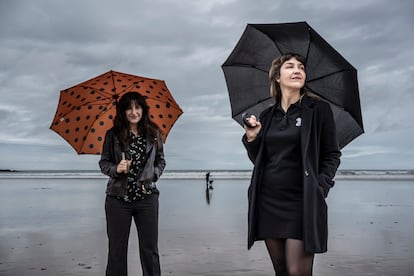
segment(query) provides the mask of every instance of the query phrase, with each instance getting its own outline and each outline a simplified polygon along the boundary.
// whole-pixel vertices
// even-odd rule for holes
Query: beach
[[[106,178],[34,177],[28,176],[19,178],[0,178],[0,276],[75,275],[104,275],[106,263],[107,245],[104,208]],[[247,250],[247,189],[250,179],[216,178],[212,175],[214,189],[206,190],[205,178],[161,178],[158,184],[160,192],[159,247],[162,275],[188,276],[195,275],[217,276],[238,275],[261,276],[274,274],[263,242],[256,242],[251,250]],[[414,241],[413,237],[414,223],[414,180],[389,178],[385,180],[346,178],[337,180],[327,199],[329,210],[329,231],[328,252],[315,256],[314,275],[414,275]],[[129,249],[129,275],[141,275],[136,230],[132,227]]]

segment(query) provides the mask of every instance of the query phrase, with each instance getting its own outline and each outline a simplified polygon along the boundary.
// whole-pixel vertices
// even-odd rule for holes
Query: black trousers
[[[126,202],[111,196],[106,196],[105,206],[107,229],[107,233],[109,241],[108,261],[106,271],[106,276],[127,276],[127,261],[128,243],[132,218],[133,218],[137,228],[138,236],[140,257],[143,276],[161,276],[158,249],[158,211],[159,207],[158,194],[154,194],[144,199],[135,201],[131,203]]]

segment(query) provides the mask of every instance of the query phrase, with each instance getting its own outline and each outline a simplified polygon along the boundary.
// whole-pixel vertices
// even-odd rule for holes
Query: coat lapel
[[[311,108],[310,103],[307,98],[306,95],[303,99],[302,104],[302,120],[301,141],[301,145],[303,157],[305,157],[305,155],[308,149],[309,143],[309,138],[310,136],[313,117],[313,108]]]

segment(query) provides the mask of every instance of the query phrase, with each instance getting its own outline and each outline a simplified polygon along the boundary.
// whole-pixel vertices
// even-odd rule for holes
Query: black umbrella
[[[248,24],[238,43],[222,66],[224,73],[229,93],[233,119],[242,125],[241,113],[248,112],[257,116],[260,112],[273,103],[270,93],[268,73],[272,60],[286,53],[295,52],[306,58],[307,79],[306,84],[307,89],[317,94],[329,103],[333,112],[336,125],[339,146],[342,148],[364,132],[363,127],[357,76],[357,70],[314,30],[305,22],[270,24]]]

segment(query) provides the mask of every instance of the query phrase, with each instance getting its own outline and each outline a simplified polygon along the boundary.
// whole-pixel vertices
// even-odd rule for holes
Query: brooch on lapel
[[[301,117],[297,117],[299,118],[296,118],[296,127],[300,127],[301,125],[302,120]]]

